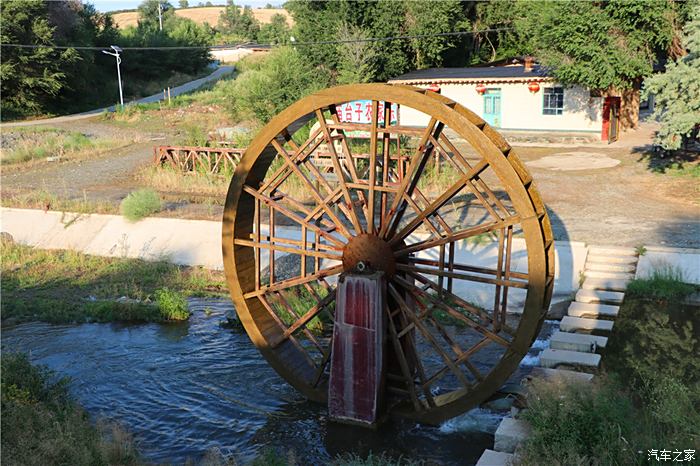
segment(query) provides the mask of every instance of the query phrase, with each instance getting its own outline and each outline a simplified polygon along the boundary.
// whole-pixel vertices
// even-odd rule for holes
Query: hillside
[[[216,25],[218,21],[220,13],[225,7],[221,6],[215,6],[213,7],[190,8],[184,9],[176,9],[175,14],[179,16],[191,19],[199,24],[207,22],[211,25]],[[253,10],[253,14],[258,21],[263,24],[270,22],[273,15],[278,13],[285,16],[289,25],[293,25],[293,20],[287,10],[283,9],[273,9],[259,8]],[[128,12],[122,12],[113,14],[113,18],[116,25],[121,29],[131,26],[137,25],[138,11],[130,11]]]

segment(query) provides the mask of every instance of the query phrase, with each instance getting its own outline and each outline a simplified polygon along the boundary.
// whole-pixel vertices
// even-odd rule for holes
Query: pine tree
[[[687,23],[684,29],[685,36],[683,42],[688,53],[674,62],[669,62],[664,73],[655,75],[644,82],[643,97],[647,98],[652,94],[655,100],[653,117],[660,121],[661,127],[656,136],[655,142],[665,149],[670,150],[679,149],[684,139],[690,137],[700,124],[700,6],[696,6],[691,21]]]

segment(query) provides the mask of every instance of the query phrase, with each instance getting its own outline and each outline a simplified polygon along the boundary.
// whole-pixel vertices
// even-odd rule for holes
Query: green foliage
[[[199,268],[180,267],[166,262],[147,262],[142,260],[91,256],[71,251],[46,251],[15,244],[3,243],[2,248],[2,273],[0,277],[2,296],[1,309],[3,319],[36,320],[59,323],[82,322],[139,321],[156,322],[185,319],[180,293],[191,295],[218,295],[226,290],[222,274]],[[162,306],[152,304],[159,301],[157,295],[161,296]],[[128,243],[119,246],[124,251],[128,250]],[[178,291],[161,291],[165,289]]]
[[[467,11],[472,7],[456,0],[429,2],[406,0],[385,0],[374,2],[317,2],[305,0],[292,0],[284,4],[295,20],[293,35],[299,42],[315,42],[338,38],[336,32],[348,31],[351,36],[377,38],[407,35],[425,35],[462,30],[468,26]],[[339,79],[341,82],[360,81],[383,81],[412,69],[463,63],[465,53],[452,53],[465,44],[461,40],[449,37],[427,37],[408,40],[379,41],[371,44],[328,44],[300,47],[300,53],[312,63],[347,73]],[[360,61],[366,68],[354,76],[347,76],[353,55],[358,61],[358,56],[366,58]],[[445,59],[452,54],[451,61]]]
[[[155,290],[154,296],[155,296],[156,303],[162,315],[168,320],[187,320],[190,315],[186,299],[182,293],[165,288]]]
[[[696,5],[693,11],[693,17],[686,25],[685,30],[684,45],[688,52],[685,56],[668,63],[664,73],[655,75],[645,80],[642,97],[647,98],[652,94],[655,100],[653,116],[661,122],[661,127],[655,138],[655,143],[668,150],[675,150],[680,148],[684,139],[689,137],[700,123],[700,6]]]
[[[631,281],[628,285],[626,291],[626,296],[644,299],[662,300],[666,301],[671,300],[680,300],[695,291],[697,287],[684,282],[682,271],[671,266],[659,266],[654,269],[648,278],[636,279]]]
[[[75,49],[60,50],[53,47],[57,45],[54,36],[56,28],[49,23],[48,14],[48,3],[38,0],[21,0],[0,3],[0,14],[3,23],[0,34],[2,44],[31,44],[47,46],[38,48],[17,48],[3,47],[0,68],[0,76],[2,95],[2,112],[6,118],[28,114],[45,112],[51,99],[56,97],[66,84],[66,69],[80,59]]]
[[[483,3],[478,6],[478,23],[485,28],[510,28],[510,30],[487,34],[480,36],[480,43],[487,50],[476,53],[481,57],[506,58],[523,54],[533,54],[545,65],[551,68],[558,81],[567,84],[579,84],[592,89],[624,89],[638,86],[640,78],[651,74],[653,64],[671,45],[677,13],[676,2],[660,2],[651,0],[595,2],[571,2],[514,0],[506,2]]]
[[[145,29],[156,30],[160,28],[159,11],[159,4],[160,6],[160,15],[164,23],[175,18],[174,8],[169,2],[161,0],[145,0],[137,7],[138,15],[138,25],[139,29]]]
[[[256,40],[257,36],[260,31],[260,25],[254,16],[250,6],[246,6],[241,9],[233,1],[229,0],[226,7],[220,14],[218,26],[221,32],[228,34],[234,34],[251,41]]]
[[[368,38],[368,33],[357,26],[343,22],[339,26],[338,35],[338,39],[347,42],[340,44],[339,48],[340,58],[338,66],[338,75],[336,80],[340,84],[361,83],[371,81],[376,73],[375,69],[376,63],[376,52],[374,44],[370,42],[358,42]]]
[[[108,464],[135,465],[141,463],[131,437],[115,426],[109,432],[105,429],[98,429],[92,426],[86,413],[69,398],[67,378],[57,379],[56,375],[45,367],[31,365],[26,355],[3,353],[0,370],[2,415],[1,419],[3,464],[48,464],[101,465]]]
[[[329,75],[325,70],[310,65],[299,52],[291,48],[283,47],[272,51],[266,59],[252,64],[234,81],[231,96],[235,96],[232,104],[234,112],[241,118],[255,118],[264,124],[280,111],[299,99],[325,87],[329,84]]]
[[[262,25],[257,35],[257,41],[260,43],[267,44],[284,45],[289,43],[291,31],[285,16],[276,12],[271,18],[270,22]]]
[[[159,195],[151,189],[145,188],[131,193],[121,202],[120,209],[122,215],[130,221],[135,222],[161,210],[161,201]]]

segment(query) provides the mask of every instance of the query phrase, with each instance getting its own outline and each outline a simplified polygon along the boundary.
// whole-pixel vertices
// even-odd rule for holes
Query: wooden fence
[[[246,149],[238,148],[214,147],[182,146],[156,146],[154,149],[154,163],[163,166],[170,166],[183,172],[196,172],[217,174],[223,172],[232,173]]]

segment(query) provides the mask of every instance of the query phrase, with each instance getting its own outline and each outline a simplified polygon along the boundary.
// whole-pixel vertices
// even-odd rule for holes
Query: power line
[[[431,34],[409,35],[340,40],[327,40],[321,41],[299,42],[294,41],[289,44],[295,46],[308,46],[338,44],[351,43],[376,42],[442,37],[471,35],[489,32],[495,32],[509,30],[514,28],[493,28],[476,31],[459,31]],[[264,44],[246,42],[244,43],[208,46],[159,46],[137,47],[122,47],[123,50],[141,51],[148,50],[200,50],[209,49],[214,50],[221,49],[236,48],[254,45],[265,47],[271,47],[279,44],[265,43]],[[0,44],[1,47],[24,48],[45,48],[64,49],[87,50],[103,50],[106,46],[101,47],[93,46],[78,46],[27,44]]]

